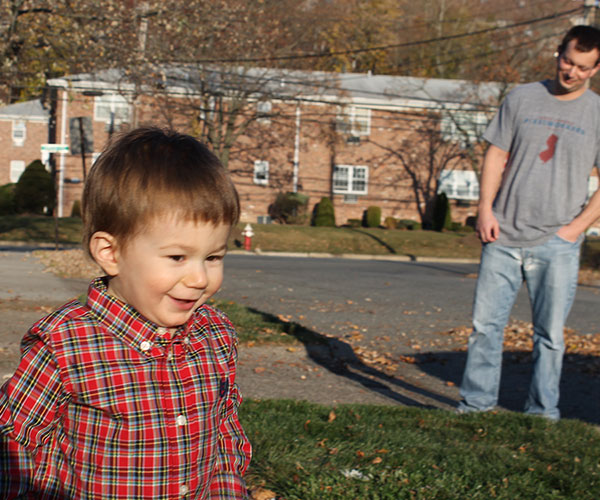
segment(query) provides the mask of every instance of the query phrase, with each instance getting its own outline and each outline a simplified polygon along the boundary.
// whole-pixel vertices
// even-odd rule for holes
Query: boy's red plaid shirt
[[[223,314],[205,305],[197,310],[187,324],[172,335],[141,317],[135,310],[108,295],[104,281],[100,277],[91,284],[86,305],[74,301],[36,323],[23,340],[21,361],[16,373],[0,391],[0,473],[0,494],[4,498],[30,491],[37,498],[228,498],[246,498],[246,489],[242,477],[250,460],[251,448],[238,420],[237,410],[241,400],[235,381],[237,336],[231,324]],[[13,488],[10,494],[2,489]]]

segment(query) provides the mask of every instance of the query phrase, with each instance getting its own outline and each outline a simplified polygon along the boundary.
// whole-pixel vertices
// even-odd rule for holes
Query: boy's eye
[[[182,255],[173,255],[169,256],[170,259],[176,262],[180,262],[184,260],[184,256]]]
[[[213,255],[211,256],[210,256],[206,259],[210,262],[216,262],[220,261],[225,257],[222,255]]]

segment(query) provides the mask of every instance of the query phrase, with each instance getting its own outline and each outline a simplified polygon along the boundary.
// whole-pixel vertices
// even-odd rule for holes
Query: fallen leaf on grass
[[[258,487],[260,488],[255,488],[250,490],[250,498],[253,500],[275,500],[277,495],[273,491]]]
[[[265,372],[266,369],[263,367],[256,367],[255,369],[254,367],[254,372],[258,374],[260,374],[264,372]]]

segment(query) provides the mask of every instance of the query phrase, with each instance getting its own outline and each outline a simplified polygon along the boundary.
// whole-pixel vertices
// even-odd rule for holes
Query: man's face
[[[118,267],[116,274],[109,280],[109,293],[132,306],[147,319],[162,327],[173,328],[183,324],[190,318],[194,310],[203,304],[220,289],[223,278],[223,260],[231,227],[225,224],[213,225],[212,223],[187,221],[178,219],[174,216],[156,219],[126,243],[124,247],[117,250],[116,258]]]
[[[571,94],[575,97],[583,93],[586,87],[586,83],[597,71],[599,67],[597,63],[600,54],[596,48],[588,52],[581,52],[575,48],[577,41],[572,39],[557,59],[557,70],[556,81],[558,94]]]

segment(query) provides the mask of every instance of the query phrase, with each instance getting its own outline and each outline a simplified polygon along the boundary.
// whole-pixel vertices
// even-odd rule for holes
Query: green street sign
[[[68,153],[69,151],[69,146],[66,144],[42,144],[41,147],[41,152],[52,153],[57,153],[61,152]]]

